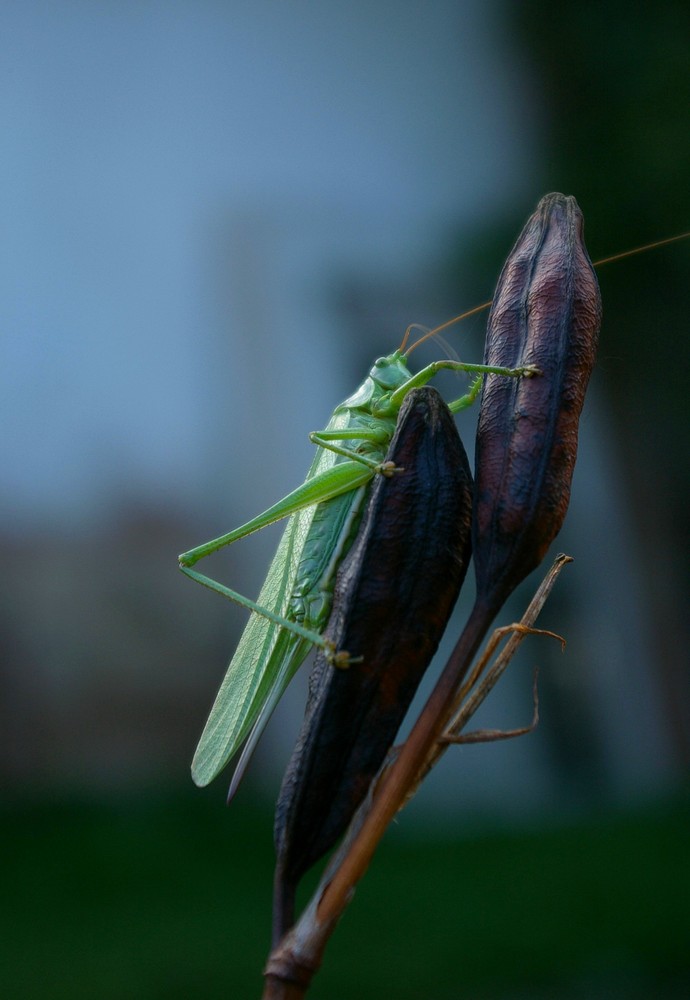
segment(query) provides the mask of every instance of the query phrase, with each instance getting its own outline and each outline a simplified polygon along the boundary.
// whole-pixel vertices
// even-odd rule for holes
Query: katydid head
[[[350,396],[337,408],[336,412],[347,410],[362,409],[372,412],[382,399],[387,399],[390,394],[410,379],[410,372],[404,355],[398,350],[389,355],[378,358],[373,365],[363,382],[354,393]]]
[[[378,358],[370,370],[369,377],[383,392],[389,392],[398,388],[408,380],[410,376],[409,369],[404,354],[398,350],[389,355]]]

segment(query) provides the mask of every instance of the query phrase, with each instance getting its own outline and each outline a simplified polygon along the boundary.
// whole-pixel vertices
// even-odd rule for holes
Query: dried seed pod
[[[568,505],[577,448],[579,418],[596,353],[601,316],[601,301],[597,279],[584,243],[582,214],[574,198],[555,193],[543,197],[513,248],[500,275],[488,321],[485,364],[510,366],[537,365],[542,375],[529,379],[505,379],[487,375],[483,392],[476,442],[476,478],[473,541],[478,600],[496,612],[516,586],[539,564],[562,525]]]
[[[436,389],[425,387],[411,391],[401,409],[387,458],[403,470],[391,478],[377,477],[358,537],[337,574],[332,612],[325,635],[339,649],[346,649],[354,661],[345,669],[336,669],[320,654],[312,671],[305,720],[283,782],[276,809],[275,832],[277,855],[274,935],[278,940],[292,922],[294,892],[300,876],[334,845],[363,799],[390,746],[443,633],[465,575],[470,555],[472,480],[467,458],[450,413]]]

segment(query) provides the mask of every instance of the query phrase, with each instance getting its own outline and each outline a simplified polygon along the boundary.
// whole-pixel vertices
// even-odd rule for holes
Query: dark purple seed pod
[[[284,778],[276,808],[275,833],[277,855],[274,936],[278,940],[292,922],[294,892],[301,875],[333,846],[349,823],[390,748],[419,683],[436,650],[461,587],[470,557],[472,482],[468,461],[450,412],[435,388],[412,389],[402,406],[387,459],[403,470],[389,478],[377,477],[357,538],[337,574],[332,613],[324,636],[339,650],[346,650],[353,659],[345,669],[334,668],[321,653],[310,676],[309,696],[304,722]]]
[[[584,243],[582,214],[574,198],[552,193],[542,198],[511,251],[499,279],[489,316],[484,363],[510,367],[535,365],[542,374],[533,378],[511,379],[487,375],[483,391],[476,442],[476,478],[473,541],[478,600],[495,613],[518,584],[539,564],[561,527],[566,514],[577,451],[579,417],[595,359],[601,316],[601,300],[596,276]]]

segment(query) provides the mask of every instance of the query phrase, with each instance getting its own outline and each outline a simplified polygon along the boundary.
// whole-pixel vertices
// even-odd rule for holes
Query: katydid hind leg
[[[265,618],[274,624],[291,632],[310,643],[325,649],[326,645],[321,638],[319,633],[302,627],[296,622],[278,614],[212,579],[182,565],[181,570],[185,575],[218,594],[229,599],[238,604]]]
[[[323,435],[319,432],[311,432],[310,437],[311,442],[335,454],[359,463],[369,469],[372,474],[380,471],[381,463],[377,460],[356,452],[352,449],[336,444],[337,440],[347,440],[342,434],[332,438]],[[378,443],[378,435],[369,435],[358,430],[355,440],[367,440]]]

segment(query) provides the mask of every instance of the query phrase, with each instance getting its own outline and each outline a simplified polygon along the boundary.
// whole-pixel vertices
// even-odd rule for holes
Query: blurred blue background
[[[574,193],[583,209],[593,259],[689,228],[689,11],[671,1],[632,17],[624,4],[586,2],[555,13],[544,3],[189,3],[8,2],[0,13],[2,420],[0,483],[3,542],[1,771],[5,788],[5,857],[12,862],[6,912],[12,966],[6,996],[219,996],[231,981],[257,996],[269,921],[271,806],[301,718],[306,679],[298,679],[278,711],[234,808],[223,812],[223,787],[199,793],[187,775],[193,749],[245,616],[176,573],[176,554],[248,519],[300,483],[311,457],[308,435],[362,379],[373,359],[397,346],[409,322],[433,326],[487,298],[520,227],[546,190]],[[568,638],[566,656],[535,640],[483,709],[479,725],[512,727],[530,720],[531,666],[541,664],[541,728],[523,740],[450,752],[388,839],[372,904],[402,914],[370,966],[324,968],[329,998],[365,990],[401,962],[394,941],[416,942],[416,962],[400,974],[395,996],[590,996],[685,995],[687,964],[678,945],[688,927],[687,813],[686,786],[690,741],[688,675],[688,247],[682,244],[602,268],[603,345],[585,412],[571,512],[556,547],[575,555],[541,621]],[[573,947],[574,928],[587,925],[565,899],[591,875],[594,905],[609,931],[635,903],[641,867],[663,863],[645,898],[646,923]],[[279,534],[272,528],[218,556],[208,571],[251,596],[257,593]],[[468,940],[438,944],[444,904],[474,876],[481,921],[466,914]],[[481,358],[484,318],[451,329],[446,339],[464,359]],[[501,940],[519,932],[527,906],[541,932],[507,946],[498,972],[491,915],[505,906]],[[382,919],[357,897],[347,924],[351,949]],[[470,584],[448,633],[448,650],[472,601]],[[534,577],[504,614],[513,621],[537,584]],[[474,954],[469,993],[451,974]],[[418,875],[399,902],[401,864]],[[470,451],[475,414],[459,422]],[[539,891],[567,880],[546,906]],[[416,936],[433,918],[436,937]],[[426,867],[452,855],[452,869]],[[419,363],[439,356],[433,342]]]

